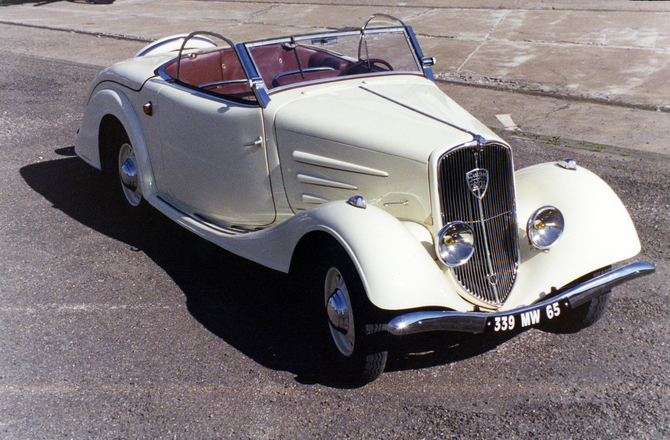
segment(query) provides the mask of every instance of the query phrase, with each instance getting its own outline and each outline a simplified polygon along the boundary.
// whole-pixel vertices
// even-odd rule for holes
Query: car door
[[[269,224],[276,218],[264,140],[264,132],[261,107],[254,104],[240,103],[177,84],[173,84],[162,88],[159,92],[159,116],[161,136],[161,152],[164,169],[164,187],[173,203],[179,207],[206,219],[223,225],[250,226],[260,226]]]

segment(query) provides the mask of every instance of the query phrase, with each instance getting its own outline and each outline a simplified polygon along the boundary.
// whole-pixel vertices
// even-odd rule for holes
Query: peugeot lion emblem
[[[466,173],[466,178],[468,186],[470,190],[477,198],[481,200],[484,196],[486,192],[488,185],[488,170],[483,168],[476,168]]]

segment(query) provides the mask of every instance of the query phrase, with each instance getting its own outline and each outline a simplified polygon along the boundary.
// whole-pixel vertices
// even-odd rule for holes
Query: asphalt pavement
[[[0,439],[115,438],[121,439],[470,438],[670,439],[670,305],[667,281],[670,277],[670,159],[670,29],[670,2],[605,0],[532,2],[523,0],[420,0],[405,3],[377,0],[206,1],[202,0],[118,0],[106,5],[79,1],[3,2],[0,17],[0,173]],[[390,13],[413,25],[427,55],[437,57],[438,85],[512,144],[517,168],[570,156],[610,184],[631,213],[643,246],[638,258],[655,264],[658,272],[615,289],[603,320],[577,334],[561,335],[532,330],[506,341],[443,339],[441,348],[411,344],[391,356],[385,374],[370,385],[351,390],[329,385],[319,378],[318,349],[293,305],[294,293],[287,277],[220,250],[159,215],[134,216],[123,209],[123,201],[109,196],[117,185],[76,157],[72,147],[91,80],[102,67],[135,55],[148,41],[197,29],[217,31],[236,41],[359,25],[373,12]]]
[[[380,12],[395,16],[414,28],[426,54],[437,58],[436,75],[443,89],[488,125],[501,130],[517,130],[528,135],[538,135],[566,145],[603,151],[630,151],[670,158],[670,25],[670,2],[607,0],[590,1],[564,0],[545,2],[518,1],[420,0],[411,2],[358,0],[235,1],[205,0],[117,0],[110,4],[95,4],[84,1],[6,1],[0,9],[0,48],[12,51],[25,45],[18,44],[25,29],[46,31],[44,44],[30,48],[30,55],[102,66],[133,56],[144,44],[166,36],[200,30],[219,32],[236,42],[359,25],[373,13]],[[53,30],[79,34],[87,43],[74,49],[55,40]]]

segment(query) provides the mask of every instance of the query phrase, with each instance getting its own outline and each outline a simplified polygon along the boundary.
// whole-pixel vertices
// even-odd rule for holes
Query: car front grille
[[[471,259],[463,265],[453,268],[454,275],[463,288],[474,297],[492,305],[501,305],[509,294],[515,281],[518,265],[517,225],[516,223],[512,158],[510,148],[503,145],[494,143],[483,146],[467,146],[448,151],[438,162],[438,181],[443,225],[456,221],[465,222],[471,226],[475,235],[475,251]],[[477,196],[476,184],[468,184],[467,173],[473,171],[480,176],[478,181],[482,188],[486,179],[487,185],[480,200]],[[475,187],[475,191],[470,190],[471,185]]]

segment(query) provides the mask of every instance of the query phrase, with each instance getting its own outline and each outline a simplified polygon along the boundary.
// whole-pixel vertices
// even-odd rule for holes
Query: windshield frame
[[[241,43],[236,46],[249,77],[260,81],[268,94],[273,94],[288,89],[322,83],[374,76],[395,75],[417,75],[424,76],[432,80],[432,72],[426,71],[430,67],[425,64],[415,36],[410,27],[394,25],[396,26],[351,28],[334,31],[288,36]],[[313,47],[319,45],[319,51],[332,54],[353,63],[371,60],[366,53],[368,37],[385,35],[402,34],[402,39],[407,46],[399,49],[405,52],[403,55],[408,58],[407,62],[412,65],[410,69],[394,70],[370,69],[366,72],[341,76],[311,79],[306,78],[301,67],[297,70],[286,72],[286,74],[302,74],[302,79],[288,84],[268,84],[269,77],[252,53],[259,48],[280,45],[297,47],[302,43],[308,42],[304,47]],[[353,38],[358,38],[358,59],[330,50],[328,46],[337,42],[339,38]]]
[[[205,31],[200,31],[174,37],[169,42],[180,42],[177,56],[156,69],[156,75],[171,84],[177,84],[203,93],[218,99],[238,101],[237,97],[216,91],[210,91],[206,87],[220,84],[235,83],[243,87],[243,77],[246,77],[246,86],[254,93],[256,105],[266,108],[271,101],[270,94],[293,88],[371,77],[408,75],[423,76],[431,81],[435,82],[431,67],[435,62],[434,58],[424,57],[412,28],[396,18],[383,14],[373,14],[362,28],[347,28],[334,31],[328,31],[258,40],[235,44],[221,35]],[[363,50],[367,48],[367,37],[386,34],[402,34],[402,41],[407,45],[399,44],[406,59],[393,57],[393,62],[397,59],[410,66],[410,69],[394,70],[390,64],[381,58],[367,58],[367,72],[348,72],[338,71],[332,67],[312,68],[309,79],[304,74],[297,48],[322,56],[329,57],[346,64],[362,63],[360,59]],[[219,51],[231,46],[236,55],[243,76],[231,81],[216,81],[212,83],[192,83],[181,81],[182,58],[206,55],[208,51]],[[295,48],[293,62],[297,62],[298,70],[279,72],[283,75],[293,75],[300,74],[302,78],[268,86],[265,79],[275,79],[261,76],[261,70],[252,54],[253,49],[280,44],[278,53],[282,55],[281,48],[288,52]],[[328,49],[329,44],[337,44],[339,38],[358,38],[358,50],[347,52],[356,54],[356,58]],[[226,46],[219,46],[208,37],[215,37],[224,42]],[[200,42],[192,47],[185,47],[189,40]],[[246,98],[239,103],[254,105],[254,103]],[[170,75],[166,69],[171,66],[177,71]],[[304,41],[310,41],[309,45],[299,46]],[[220,66],[225,70],[227,62]]]

